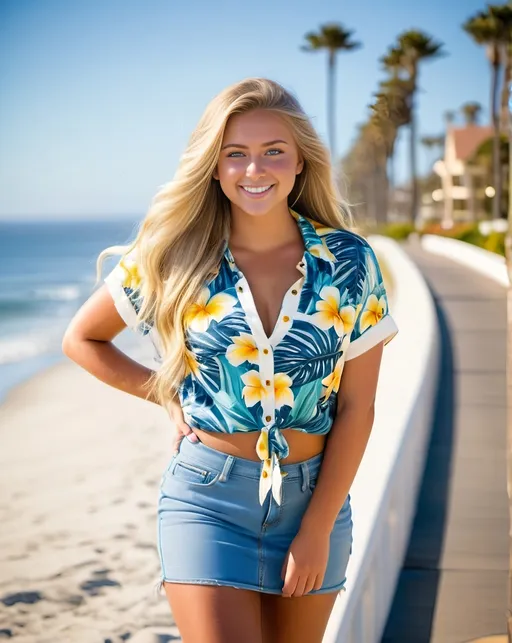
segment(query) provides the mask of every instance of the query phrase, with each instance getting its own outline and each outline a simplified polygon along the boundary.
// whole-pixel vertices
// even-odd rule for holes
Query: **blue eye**
[[[271,152],[275,152],[279,153],[275,155],[279,155],[284,152],[281,150],[277,148],[273,148],[269,150],[268,149],[267,153]],[[241,152],[233,152],[229,154],[228,153],[228,158],[233,157],[234,154],[244,154]],[[274,154],[271,155],[274,156]]]

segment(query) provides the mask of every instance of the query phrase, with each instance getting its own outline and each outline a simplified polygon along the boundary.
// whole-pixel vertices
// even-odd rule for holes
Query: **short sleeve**
[[[350,360],[364,353],[383,341],[385,346],[393,339],[399,330],[389,311],[388,300],[379,264],[372,247],[366,241],[360,247],[361,256],[359,282],[360,298],[357,303],[355,324],[351,333],[349,345],[347,351],[346,360]]]
[[[139,315],[143,300],[140,293],[141,275],[137,260],[137,255],[135,250],[122,257],[121,259],[110,273],[105,277],[104,281],[113,299],[116,308],[121,317],[129,328],[141,334],[145,335],[151,330],[152,326],[145,322],[141,322]]]

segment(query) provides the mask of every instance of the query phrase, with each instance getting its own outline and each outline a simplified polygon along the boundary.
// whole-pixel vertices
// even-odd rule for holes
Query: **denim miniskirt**
[[[280,465],[284,473],[281,505],[277,504],[270,492],[261,506],[258,492],[262,463],[229,455],[185,438],[163,474],[159,490],[157,520],[157,541],[161,567],[161,578],[155,590],[163,596],[163,582],[227,586],[274,594],[282,594],[281,568],[290,545],[300,528],[302,518],[312,495],[322,461],[322,454],[299,463]],[[309,593],[337,592],[345,588],[347,566],[352,550],[352,514],[349,494],[331,531],[329,557],[322,587]]]

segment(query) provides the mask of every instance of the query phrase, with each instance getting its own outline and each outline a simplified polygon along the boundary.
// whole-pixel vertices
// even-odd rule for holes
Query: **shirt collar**
[[[302,235],[306,251],[312,256],[324,260],[331,264],[336,263],[336,257],[329,249],[322,237],[324,235],[335,230],[302,215],[290,209],[290,212],[297,222],[300,231]]]
[[[325,234],[334,231],[334,229],[306,217],[289,208],[290,213],[296,221],[302,236],[305,247],[305,252],[318,259],[321,259],[331,264],[336,263],[336,258],[329,249],[322,237]],[[225,243],[224,256],[232,269],[236,268],[235,260],[229,248],[228,240]]]

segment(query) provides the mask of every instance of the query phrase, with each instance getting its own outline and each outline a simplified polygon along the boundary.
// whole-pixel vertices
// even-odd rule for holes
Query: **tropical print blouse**
[[[260,432],[256,449],[262,465],[259,487],[259,498],[262,505],[270,489],[277,503],[281,503],[282,474],[279,461],[288,455],[288,446],[281,430],[291,428],[309,433],[326,434],[331,429],[336,411],[337,395],[345,361],[356,358],[383,340],[386,345],[398,333],[398,327],[389,312],[387,297],[379,265],[373,250],[365,239],[351,231],[329,228],[290,209],[302,234],[305,250],[297,269],[301,276],[285,294],[277,323],[269,338],[265,333],[246,278],[237,266],[227,243],[218,274],[204,285],[196,302],[191,305],[184,316],[187,356],[187,373],[180,386],[179,397],[186,420],[191,427],[216,432]],[[158,350],[159,342],[155,328],[139,321],[141,276],[137,266],[136,255],[132,254],[123,258],[105,280],[119,312],[128,326],[145,335],[149,334]]]

